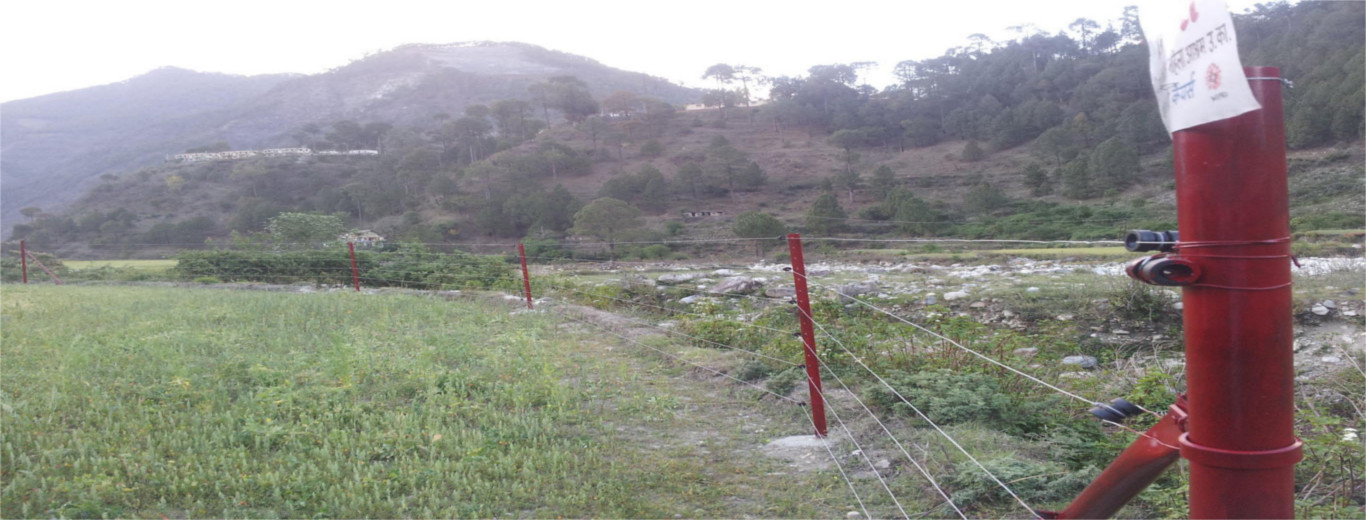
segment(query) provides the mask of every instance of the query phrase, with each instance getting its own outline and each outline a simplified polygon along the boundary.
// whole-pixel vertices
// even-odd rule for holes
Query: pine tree
[[[820,195],[814,202],[812,208],[808,213],[806,219],[806,227],[814,233],[823,234],[829,234],[844,231],[846,227],[844,220],[848,216],[840,205],[837,197],[832,192],[827,192]]]

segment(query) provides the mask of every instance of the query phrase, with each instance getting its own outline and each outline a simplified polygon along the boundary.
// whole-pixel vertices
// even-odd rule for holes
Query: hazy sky
[[[890,67],[900,60],[935,57],[977,32],[1005,39],[1007,27],[1030,24],[1051,34],[1081,16],[1105,23],[1119,18],[1124,6],[1139,0],[820,1],[529,1],[499,0],[275,1],[239,0],[231,2],[108,0],[99,1],[15,0],[0,6],[0,102],[119,81],[164,66],[238,74],[322,72],[373,52],[408,43],[441,43],[476,40],[519,41],[593,58],[609,66],[656,75],[691,86],[702,86],[701,74],[709,65],[720,62],[758,66],[771,75],[800,75],[811,65],[872,60],[881,65],[869,82],[879,88],[890,81]],[[1255,0],[1228,0],[1235,13],[1254,5]]]

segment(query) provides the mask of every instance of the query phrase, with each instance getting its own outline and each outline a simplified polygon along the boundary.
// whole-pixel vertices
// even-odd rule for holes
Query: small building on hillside
[[[686,219],[693,219],[724,216],[725,212],[723,211],[686,211],[682,213],[682,217]]]
[[[371,230],[359,230],[340,235],[338,239],[344,242],[349,242],[361,247],[376,247],[383,244],[385,238]]]

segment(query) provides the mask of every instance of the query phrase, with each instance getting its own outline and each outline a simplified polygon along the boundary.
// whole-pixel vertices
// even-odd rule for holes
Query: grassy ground
[[[842,481],[831,472],[792,474],[779,462],[754,456],[755,448],[772,436],[806,432],[798,411],[758,402],[750,395],[690,375],[595,336],[563,333],[545,314],[512,314],[500,306],[399,295],[291,294],[158,288],[6,286],[0,319],[6,375],[0,385],[0,414],[4,414],[3,467],[0,471],[0,517],[125,517],[626,517],[719,516],[818,517],[842,515],[853,504]]]
[[[149,271],[165,271],[175,267],[177,260],[165,259],[163,260],[70,260],[62,262],[68,267],[73,270],[96,269],[106,267],[121,269],[131,269]]]

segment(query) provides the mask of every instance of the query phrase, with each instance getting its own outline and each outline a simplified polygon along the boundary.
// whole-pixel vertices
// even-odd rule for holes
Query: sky
[[[21,0],[0,5],[0,102],[121,81],[164,66],[233,74],[294,73],[315,74],[405,43],[443,43],[467,41],[520,41],[591,58],[612,67],[651,74],[693,87],[706,86],[701,74],[710,64],[723,63],[757,66],[770,76],[803,74],[811,65],[871,61],[880,65],[868,75],[868,83],[879,88],[891,82],[891,68],[900,60],[932,58],[966,43],[968,36],[978,32],[999,40],[1011,37],[1008,27],[1032,24],[1037,29],[1054,34],[1079,17],[1091,18],[1103,26],[1120,18],[1124,7],[1139,0],[968,0],[947,2],[918,0],[848,1],[687,0],[676,2],[643,1],[391,0],[376,2],[294,0],[217,2],[132,0],[109,1]],[[1242,12],[1257,2],[1253,0],[1228,0],[1233,12]]]

